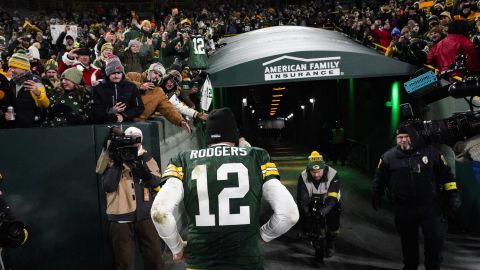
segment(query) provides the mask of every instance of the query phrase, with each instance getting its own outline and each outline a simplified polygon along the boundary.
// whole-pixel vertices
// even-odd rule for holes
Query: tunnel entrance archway
[[[278,26],[258,30],[225,39],[224,44],[209,60],[209,72],[214,87],[230,87],[293,82],[317,80],[321,80],[399,76],[410,74],[416,69],[413,65],[383,56],[374,50],[357,43],[339,32],[308,27],[292,26]]]
[[[295,125],[293,132],[295,139],[303,144],[310,142],[314,144],[317,139],[319,126],[329,126],[336,119],[343,123],[350,135],[355,131],[360,139],[367,136],[361,133],[364,128],[371,132],[377,130],[374,134],[383,137],[384,143],[376,141],[374,146],[384,150],[389,141],[388,129],[392,126],[389,119],[382,123],[382,118],[390,118],[391,108],[385,108],[385,103],[389,101],[391,85],[394,80],[413,73],[417,68],[407,63],[383,56],[374,50],[357,43],[339,32],[307,27],[291,26],[279,26],[254,31],[225,39],[224,44],[210,59],[208,72],[216,93],[215,106],[229,106],[235,109],[243,130],[256,129],[261,118],[273,120],[278,117],[283,118],[288,117],[291,106],[298,110],[300,106],[300,99],[304,98],[306,113],[309,107],[308,98],[301,95],[309,90],[315,90],[314,95],[321,95],[325,106],[320,106],[320,98],[313,117],[303,116],[297,114],[294,118]],[[290,96],[285,95],[282,102],[290,105],[280,105],[276,113],[272,115],[270,106],[273,97],[270,89],[276,87],[287,87]],[[347,91],[352,80],[366,83],[356,88],[363,89],[355,95]],[[252,99],[247,106],[242,105],[242,99],[249,94]],[[253,124],[248,121],[253,109],[258,116]],[[260,134],[250,134],[250,138],[256,139]],[[375,128],[382,125],[386,127],[386,131]],[[369,144],[372,136],[361,143]],[[309,122],[314,125],[307,129]]]

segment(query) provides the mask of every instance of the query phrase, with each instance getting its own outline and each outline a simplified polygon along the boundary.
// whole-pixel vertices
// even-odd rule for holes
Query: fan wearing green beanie
[[[57,88],[49,92],[50,106],[47,112],[47,117],[42,126],[60,126],[86,124],[90,121],[91,117],[93,100],[90,94],[84,86],[82,72],[76,67],[71,67],[63,72],[60,79],[61,83]]]

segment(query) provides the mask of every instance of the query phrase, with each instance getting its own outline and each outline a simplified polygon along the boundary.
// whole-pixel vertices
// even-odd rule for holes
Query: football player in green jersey
[[[260,148],[235,146],[239,139],[239,134],[233,113],[228,107],[212,111],[209,115],[206,128],[206,142],[208,147],[204,149],[185,151],[172,158],[164,173],[162,180],[166,181],[155,199],[151,212],[157,230],[172,252],[174,261],[179,262],[185,259],[188,269],[206,269],[210,270],[233,269],[246,269],[250,270],[263,269],[263,258],[260,241],[268,242],[288,231],[298,221],[299,215],[297,206],[291,194],[279,180],[279,172],[266,151]],[[188,219],[188,242],[184,242],[178,231],[173,212],[183,201]],[[262,196],[271,206],[275,214],[260,228],[259,220]]]

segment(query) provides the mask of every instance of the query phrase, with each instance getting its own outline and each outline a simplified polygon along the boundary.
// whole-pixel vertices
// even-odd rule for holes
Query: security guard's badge
[[[447,164],[447,162],[444,156],[443,155],[439,156],[441,157],[441,159],[445,166],[449,166]]]
[[[423,156],[422,160],[425,165],[428,164],[428,157],[427,156]]]

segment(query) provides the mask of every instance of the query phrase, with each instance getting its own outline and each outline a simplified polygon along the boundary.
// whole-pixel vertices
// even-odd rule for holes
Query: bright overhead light
[[[275,91],[281,91],[287,89],[284,87],[277,87],[272,89]]]
[[[304,107],[306,106],[302,105],[299,107],[303,110],[306,108]]]
[[[279,103],[271,103],[271,106],[279,106]]]
[[[282,97],[284,95],[282,94],[276,94],[271,96],[274,98]]]
[[[255,110],[253,108],[251,112],[253,115],[255,112]]]
[[[310,97],[309,102],[313,104],[315,102],[315,98],[311,98]]]
[[[270,102],[280,102],[282,100],[278,99],[275,99]]]
[[[247,104],[247,98],[243,98],[242,101],[242,103],[245,107]]]

